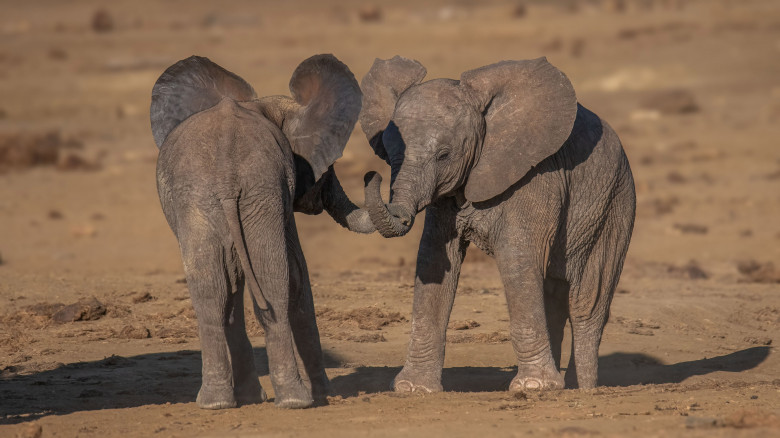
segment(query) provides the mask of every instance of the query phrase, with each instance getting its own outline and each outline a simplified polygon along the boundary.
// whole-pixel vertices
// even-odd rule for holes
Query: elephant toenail
[[[533,379],[530,379],[525,382],[524,383],[524,387],[527,389],[531,389],[533,390],[540,389],[542,385],[540,384],[542,383],[537,380]]]

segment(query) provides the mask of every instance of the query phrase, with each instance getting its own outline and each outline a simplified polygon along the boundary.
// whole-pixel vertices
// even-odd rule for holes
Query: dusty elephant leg
[[[280,408],[297,409],[309,407],[313,404],[313,400],[310,389],[306,387],[300,375],[295,355],[291,325],[287,313],[286,306],[274,306],[274,299],[268,300],[270,310],[261,310],[255,305],[255,312],[259,315],[259,319],[264,328],[266,336],[266,347],[269,364],[269,372],[275,395],[274,404]],[[285,291],[288,285],[284,285]]]
[[[625,239],[625,248],[615,245],[615,235],[605,231],[591,252],[579,281],[572,284],[570,295],[570,315],[572,327],[572,358],[567,374],[567,386],[583,388],[592,388],[597,385],[598,367],[598,351],[605,324],[608,318],[610,303],[619,279],[628,239]]]
[[[496,254],[508,304],[512,345],[518,360],[518,373],[510,384],[509,391],[557,389],[564,386],[563,379],[556,366],[551,349],[545,310],[542,271],[539,262],[528,258],[515,249],[509,249]]]
[[[236,406],[233,387],[233,377],[227,339],[228,300],[231,293],[231,288],[227,281],[222,245],[212,242],[208,232],[198,238],[180,241],[187,282],[197,319],[202,353],[202,384],[197,396],[198,406],[205,409],[216,409],[231,408]]]
[[[406,361],[402,370],[394,379],[393,387],[396,392],[436,392],[442,390],[441,376],[445,353],[446,331],[456,291],[461,266],[467,245],[456,232],[454,209],[443,203],[450,202],[446,200],[431,206],[427,209],[424,229],[418,253],[411,330],[411,337]]]
[[[291,276],[295,275],[295,281],[291,281],[289,318],[290,318],[294,339],[298,354],[302,361],[311,385],[312,395],[316,403],[324,403],[329,393],[329,381],[325,372],[324,361],[318,328],[316,322],[315,312],[312,293],[306,264],[294,224],[288,239],[291,267]]]
[[[252,281],[251,274],[257,280],[259,296],[253,296],[255,312],[265,331],[270,378],[275,392],[275,404],[282,408],[303,408],[311,406],[313,402],[310,389],[306,387],[301,378],[296,360],[292,329],[289,314],[291,282],[290,283],[287,224],[292,219],[291,207],[286,207],[282,201],[283,196],[275,193],[263,193],[247,201],[250,205],[239,209],[246,214],[241,220],[251,264],[252,273],[245,273],[245,282]],[[267,202],[260,208],[251,204],[261,198]],[[267,304],[267,310],[259,309],[258,303],[264,300]]]
[[[566,281],[548,277],[544,279],[544,299],[545,311],[549,335],[552,355],[556,368],[560,370],[561,362],[562,345],[565,326],[568,319],[568,307],[569,287]]]
[[[263,403],[268,397],[259,382],[255,364],[252,346],[246,333],[243,289],[245,285],[242,278],[231,278],[234,287],[228,303],[230,312],[227,328],[227,340],[231,358],[234,386],[234,395],[237,402],[243,404]],[[234,274],[230,277],[239,277]]]

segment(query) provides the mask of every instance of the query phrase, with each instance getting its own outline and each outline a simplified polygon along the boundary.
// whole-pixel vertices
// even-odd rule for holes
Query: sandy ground
[[[398,2],[373,10],[361,2],[297,1],[269,5],[233,0],[212,7],[182,0],[110,2],[111,29],[97,33],[91,23],[98,1],[50,1],[2,3],[0,35],[0,437],[77,436],[462,436],[780,436],[780,236],[780,4],[773,0],[533,2],[522,8],[515,2]],[[602,344],[599,388],[513,396],[504,390],[514,373],[504,296],[493,260],[470,248],[452,318],[446,357],[443,394],[397,395],[387,389],[404,360],[409,329],[416,248],[422,227],[399,239],[354,235],[339,228],[326,216],[296,218],[309,265],[333,394],[327,406],[301,411],[281,411],[269,403],[216,412],[199,410],[194,403],[200,380],[199,342],[176,243],[160,211],[153,178],[157,152],[149,129],[148,108],[152,83],[169,64],[192,54],[205,55],[248,80],[261,95],[286,94],[288,77],[300,60],[320,52],[336,54],[361,79],[375,58],[399,54],[421,60],[432,77],[458,77],[462,71],[501,60],[546,56],[572,79],[582,103],[609,121],[624,141],[637,183],[638,211],[634,236]],[[387,172],[357,130],[336,168],[351,197],[362,202],[362,174],[371,168]],[[249,327],[263,386],[270,391],[262,332],[253,320]],[[88,312],[67,313],[78,300],[87,300]]]

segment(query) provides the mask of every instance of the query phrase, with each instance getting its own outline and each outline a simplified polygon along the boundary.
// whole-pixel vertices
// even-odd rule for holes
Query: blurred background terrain
[[[780,4],[775,0],[710,0],[400,1],[390,2],[292,0],[285,2],[234,0],[211,4],[181,0],[53,1],[20,2],[5,0],[0,5],[0,436],[151,435],[246,435],[395,436],[402,433],[441,436],[468,434],[559,436],[623,435],[764,436],[780,433],[780,249]],[[334,53],[361,79],[375,59],[403,55],[425,64],[429,78],[458,78],[463,71],[502,60],[546,57],[571,78],[581,103],[608,121],[621,137],[636,179],[638,207],[634,236],[601,348],[600,387],[592,391],[564,391],[515,397],[504,391],[515,372],[503,292],[494,262],[474,247],[469,250],[450,326],[443,394],[399,396],[385,391],[404,360],[409,329],[416,251],[422,227],[394,240],[348,233],[326,216],[296,216],[308,264],[334,393],[328,406],[301,412],[281,412],[269,403],[220,412],[201,411],[193,404],[200,380],[199,344],[176,241],[162,215],[155,187],[156,149],[150,131],[148,110],[153,83],[166,67],[192,54],[205,56],[246,79],[260,95],[287,94],[289,77],[300,61],[316,53]],[[362,204],[362,175],[369,169],[389,173],[357,128],[336,168],[350,197]],[[251,319],[249,327],[264,388],[269,389],[262,329]]]

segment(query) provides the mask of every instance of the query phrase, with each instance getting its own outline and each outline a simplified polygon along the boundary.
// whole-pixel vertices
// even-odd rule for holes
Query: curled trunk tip
[[[371,220],[376,228],[383,237],[399,237],[405,235],[411,228],[414,218],[414,213],[400,205],[391,204],[387,206],[382,199],[380,191],[382,178],[376,171],[370,171],[364,175],[366,206]]]

